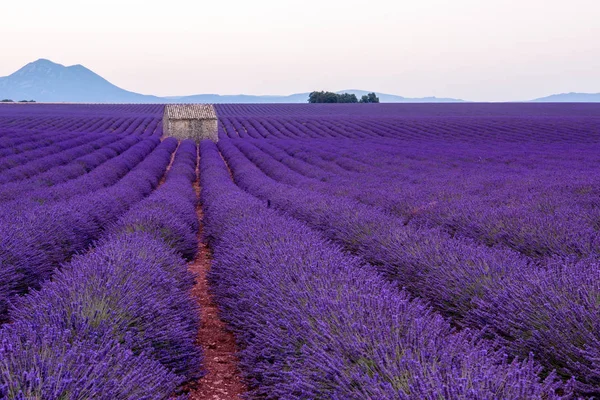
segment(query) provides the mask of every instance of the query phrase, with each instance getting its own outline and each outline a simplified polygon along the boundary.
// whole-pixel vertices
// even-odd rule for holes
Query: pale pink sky
[[[204,93],[237,94],[287,94],[318,89],[335,90],[355,88],[397,94],[409,97],[435,96],[484,101],[524,100],[562,92],[600,92],[600,0],[423,0],[402,1],[312,0],[295,1],[279,0],[148,1],[136,0],[29,0],[2,2],[0,20],[0,76],[8,75],[29,62],[43,57],[65,65],[83,64],[119,86],[137,92],[159,95],[182,95]]]

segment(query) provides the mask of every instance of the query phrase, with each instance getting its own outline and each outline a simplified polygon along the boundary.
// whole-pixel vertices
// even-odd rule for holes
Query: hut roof
[[[176,105],[167,105],[165,108],[165,114],[168,119],[217,119],[216,113],[212,105],[202,104],[178,104]]]

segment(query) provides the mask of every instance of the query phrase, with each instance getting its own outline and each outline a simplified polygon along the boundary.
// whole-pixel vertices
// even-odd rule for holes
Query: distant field
[[[455,104],[217,104],[219,142],[163,138],[163,105],[0,104],[0,399],[130,399],[209,398],[210,389],[228,398],[339,399],[546,399],[600,397],[600,104]]]

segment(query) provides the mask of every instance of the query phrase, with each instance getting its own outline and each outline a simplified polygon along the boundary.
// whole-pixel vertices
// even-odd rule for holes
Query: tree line
[[[378,96],[373,92],[367,95],[363,95],[360,100],[359,100],[355,94],[346,93],[338,94],[333,92],[321,91],[314,91],[309,94],[308,102],[311,103],[380,103]]]

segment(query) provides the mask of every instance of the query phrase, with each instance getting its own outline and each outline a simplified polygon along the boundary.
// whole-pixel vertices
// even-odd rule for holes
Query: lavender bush
[[[143,356],[134,356],[130,350],[115,341],[99,338],[93,342],[74,339],[69,332],[54,327],[22,322],[16,322],[0,330],[0,398],[23,400],[36,398],[49,400],[70,399],[167,399],[175,390],[181,379],[157,363]]]

